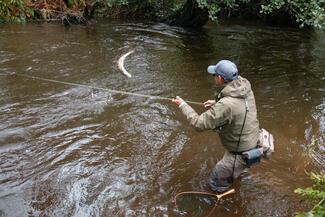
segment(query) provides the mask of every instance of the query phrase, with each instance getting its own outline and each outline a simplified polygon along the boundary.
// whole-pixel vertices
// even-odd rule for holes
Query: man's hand
[[[214,100],[206,100],[208,101],[204,102],[204,106],[205,108],[209,108],[215,104],[217,102]]]
[[[172,99],[172,102],[177,103],[175,104],[179,105],[184,102],[184,100],[178,96],[175,97],[177,98]]]

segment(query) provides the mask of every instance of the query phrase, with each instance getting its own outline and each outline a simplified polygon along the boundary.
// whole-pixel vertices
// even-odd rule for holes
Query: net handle
[[[228,191],[218,195],[216,195],[217,199],[217,200],[214,206],[211,210],[206,217],[210,217],[211,215],[211,213],[212,215],[214,211],[217,206],[217,202],[224,196],[234,193],[236,192],[234,191],[236,190],[232,189]]]
[[[235,190],[233,189],[230,190],[221,194],[215,196],[219,199],[218,200],[224,196],[226,196],[226,195],[235,193]]]

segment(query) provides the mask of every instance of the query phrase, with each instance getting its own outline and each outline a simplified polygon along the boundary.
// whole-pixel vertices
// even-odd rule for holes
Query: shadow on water
[[[67,29],[60,25],[48,24],[3,25],[0,31],[0,183],[0,216],[181,216],[186,214],[178,211],[170,199],[178,192],[192,190],[206,190],[206,181],[210,171],[224,153],[217,134],[211,132],[197,133],[189,125],[176,106],[169,102],[110,93],[103,91],[23,78],[13,74],[19,73],[106,88],[167,97],[179,95],[188,100],[203,102],[214,97],[215,87],[205,68],[221,59],[231,59],[237,63],[241,75],[250,80],[255,94],[261,126],[270,130],[276,138],[276,152],[272,158],[251,169],[251,175],[235,183],[236,194],[222,198],[212,216],[293,216],[296,211],[305,209],[306,205],[293,192],[295,188],[310,185],[304,170],[324,170],[324,92],[325,44],[323,32],[238,24],[208,25],[199,31],[168,27],[162,24],[117,23],[100,23],[90,26],[77,26]],[[120,56],[130,50],[136,50],[125,60],[125,66],[134,77],[128,79],[117,69],[116,62]],[[313,138],[320,141],[319,149],[311,153],[306,150]],[[195,106],[196,111],[203,112],[203,108]],[[204,207],[197,216],[205,212]]]

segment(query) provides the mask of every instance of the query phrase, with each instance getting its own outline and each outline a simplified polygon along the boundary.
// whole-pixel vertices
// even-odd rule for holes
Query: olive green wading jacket
[[[200,115],[190,106],[184,102],[179,106],[184,114],[190,122],[193,127],[198,131],[202,131],[210,129],[215,129],[219,134],[223,145],[229,152],[236,151],[240,152],[248,150],[257,146],[257,142],[259,134],[259,123],[257,119],[257,113],[254,95],[249,81],[239,75],[238,79],[229,82],[222,90],[218,96],[218,101],[208,110]],[[237,151],[237,146],[245,115],[245,97],[247,102],[248,108],[247,116],[241,137],[239,146]]]

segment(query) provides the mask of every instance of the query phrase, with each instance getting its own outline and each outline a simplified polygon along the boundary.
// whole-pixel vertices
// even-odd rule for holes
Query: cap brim
[[[216,66],[215,65],[211,65],[207,68],[207,72],[210,74],[215,75],[216,73],[215,68],[216,70]]]

